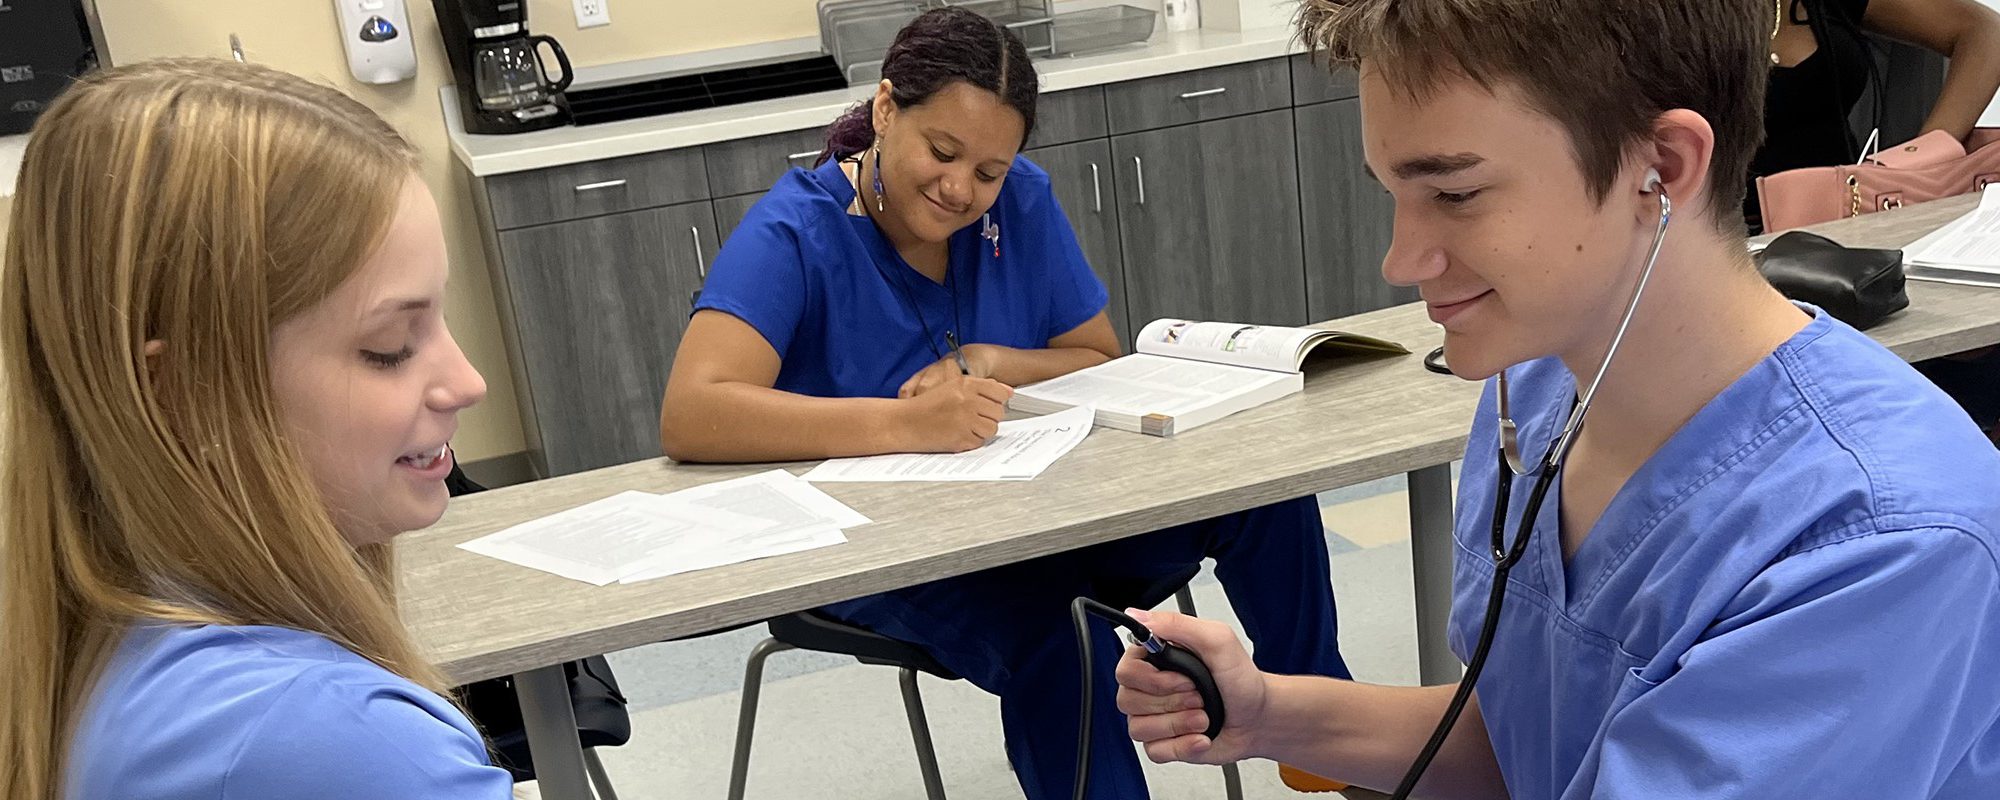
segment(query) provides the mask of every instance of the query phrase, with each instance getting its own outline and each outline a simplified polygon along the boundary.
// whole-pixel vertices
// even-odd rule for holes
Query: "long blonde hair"
[[[32,131],[18,182],[0,284],[0,448],[0,694],[0,799],[58,796],[68,739],[99,671],[125,630],[137,622],[280,626],[321,634],[393,672],[442,693],[445,679],[413,646],[395,611],[386,547],[354,549],[341,538],[296,447],[283,436],[269,365],[271,328],[322,300],[363,262],[386,234],[401,188],[417,166],[415,150],[371,110],[337,91],[266,67],[215,60],[180,58],[117,68],[86,77],[53,104]],[[149,341],[164,342],[162,354],[147,358]]]

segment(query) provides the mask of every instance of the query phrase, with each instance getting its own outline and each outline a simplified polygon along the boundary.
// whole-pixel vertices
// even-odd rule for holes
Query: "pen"
[[[954,331],[947,331],[945,337],[962,375],[969,375],[969,367]]]

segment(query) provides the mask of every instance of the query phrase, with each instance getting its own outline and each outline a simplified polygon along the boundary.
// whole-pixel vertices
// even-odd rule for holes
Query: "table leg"
[[[569,689],[569,682],[562,663],[517,674],[514,679],[537,780],[540,796],[546,800],[592,800]]]
[[[1447,635],[1452,592],[1453,556],[1453,495],[1450,464],[1444,464],[1412,471],[1407,474],[1412,540],[1420,680],[1423,685],[1440,685],[1458,681],[1464,667],[1449,649]]]

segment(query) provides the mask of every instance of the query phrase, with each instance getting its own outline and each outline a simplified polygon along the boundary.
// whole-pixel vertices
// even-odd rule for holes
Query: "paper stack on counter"
[[[2000,286],[2000,183],[1985,188],[1978,208],[1909,245],[1904,251],[1905,273],[1909,278],[1983,286]]]
[[[628,583],[845,543],[844,529],[870,523],[869,519],[784,470],[710,484],[667,495],[630,491],[519,525],[458,545],[468,551],[600,586],[615,582]]]
[[[803,479],[814,482],[996,481],[1031,480],[1083,441],[1091,432],[1095,411],[1086,405],[1045,416],[999,423],[997,436],[980,448],[957,454],[903,454],[828,460],[807,473]]]

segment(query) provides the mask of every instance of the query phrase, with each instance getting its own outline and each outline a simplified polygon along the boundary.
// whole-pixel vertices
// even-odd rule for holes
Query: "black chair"
[[[928,800],[944,800],[943,787],[917,681],[918,672],[946,680],[962,679],[916,646],[835,619],[816,611],[807,611],[767,620],[770,636],[754,647],[747,662],[729,790],[728,800],[743,800],[765,661],[774,653],[797,649],[851,656],[861,663],[899,668],[903,700],[917,753],[920,771]],[[1195,607],[1187,585],[1200,570],[1193,566],[1184,573],[1144,586],[1105,585],[1100,594],[1113,599],[1134,598],[1133,607],[1150,608],[1173,596],[1181,613],[1195,615]],[[1223,767],[1227,800],[1242,800],[1240,772],[1234,763]]]
[[[627,703],[602,655],[563,664],[569,683],[579,739],[593,788],[602,800],[616,800],[617,795],[595,749],[626,744],[632,738]],[[529,745],[512,678],[503,677],[461,686],[459,691],[464,708],[489,739],[494,750],[496,765],[507,769],[517,783],[535,778]]]
[[[564,664],[587,771],[597,795],[604,800],[618,799],[597,752],[597,748],[624,745],[631,739],[631,726],[626,701],[606,660],[600,655]],[[468,684],[457,689],[462,707],[494,747],[496,765],[507,769],[517,783],[535,778],[526,732],[512,677],[503,677]],[[452,497],[486,491],[484,487],[472,481],[455,465],[445,481]]]

